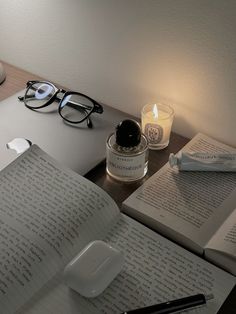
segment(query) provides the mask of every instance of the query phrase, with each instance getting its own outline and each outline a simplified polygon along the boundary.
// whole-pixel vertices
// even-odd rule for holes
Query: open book
[[[235,284],[235,277],[220,269],[171,242],[141,224],[121,213],[112,198],[97,186],[81,176],[62,166],[44,152],[38,146],[34,145],[0,172],[0,312],[5,314],[18,313],[96,314],[100,313],[113,314],[201,292],[207,294],[214,294],[214,299],[208,302],[207,306],[190,313],[216,313]],[[94,239],[102,239],[115,247],[123,253],[125,258],[125,264],[121,272],[104,292],[96,298],[86,299],[64,285],[61,276],[62,268],[87,244]]]
[[[204,254],[207,259],[222,267],[236,276],[236,172],[181,172],[170,167],[168,163],[123,202],[123,211],[141,221],[184,246],[200,254]],[[183,148],[183,151],[215,152],[224,153],[229,152],[236,153],[236,149],[230,147],[199,133]]]

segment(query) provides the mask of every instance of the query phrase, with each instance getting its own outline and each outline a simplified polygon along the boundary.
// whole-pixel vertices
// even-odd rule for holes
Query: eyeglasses
[[[55,101],[59,102],[58,112],[63,119],[68,122],[74,124],[80,123],[87,120],[87,126],[92,129],[92,122],[89,116],[94,112],[101,114],[103,111],[103,107],[93,99],[81,93],[76,92],[72,91],[66,91],[62,89],[58,89],[55,85],[50,82],[44,81],[28,81],[27,84],[26,91],[24,96],[19,96],[18,99],[24,102],[25,106],[30,109],[35,110],[47,107]]]

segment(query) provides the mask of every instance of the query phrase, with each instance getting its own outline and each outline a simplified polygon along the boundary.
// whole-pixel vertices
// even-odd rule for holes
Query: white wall
[[[71,88],[83,92],[102,102],[138,116],[143,105],[148,102],[164,101],[172,105],[175,110],[174,131],[191,138],[198,130],[204,132],[228,143],[236,146],[235,126],[236,106],[236,0],[33,0],[0,0],[0,59]]]

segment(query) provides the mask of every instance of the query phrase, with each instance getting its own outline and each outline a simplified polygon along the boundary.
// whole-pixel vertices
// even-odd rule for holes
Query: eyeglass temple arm
[[[68,101],[68,103],[66,104],[68,104],[72,107],[76,109],[79,109],[77,108],[75,107],[79,105],[85,110],[91,110],[91,107],[87,105],[80,102],[80,103],[72,101]],[[95,101],[93,101],[94,105],[94,107],[92,111],[100,114],[103,113],[103,108],[100,104]],[[61,100],[61,98],[57,96],[55,97],[60,100]]]
[[[26,84],[27,87],[31,85],[32,84],[37,83],[39,81],[30,80],[32,81],[28,81]]]
[[[95,106],[94,107],[94,111],[97,113],[102,114],[103,112],[103,108],[99,103],[95,102],[94,101]]]

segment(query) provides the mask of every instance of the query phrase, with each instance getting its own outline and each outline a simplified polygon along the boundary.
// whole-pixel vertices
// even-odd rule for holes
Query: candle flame
[[[153,112],[154,118],[158,118],[158,109],[156,103],[153,107]]]

